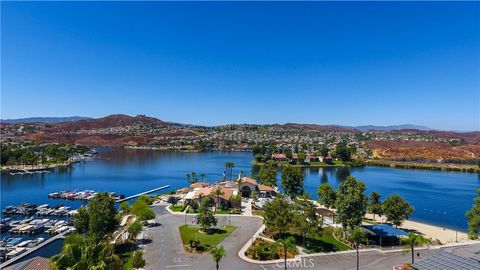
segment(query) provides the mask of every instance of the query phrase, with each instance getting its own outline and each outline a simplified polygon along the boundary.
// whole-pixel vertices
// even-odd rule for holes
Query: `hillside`
[[[359,130],[350,127],[346,127],[335,125],[326,125],[310,124],[290,123],[285,123],[287,124],[279,125],[274,125],[281,128],[290,129],[297,129],[314,130],[318,131],[337,132],[359,132]]]
[[[51,123],[68,122],[82,120],[87,119],[91,119],[90,117],[72,116],[70,117],[31,117],[27,118],[7,119],[1,119],[0,122],[3,123],[11,124],[26,123]]]
[[[353,127],[363,132],[371,130],[379,130],[383,131],[400,130],[406,129],[425,130],[431,130],[429,127],[417,125],[407,124],[403,124],[405,125],[390,125],[386,126],[368,125],[359,126]]]
[[[162,125],[166,123],[158,119],[141,115],[133,117],[131,116],[120,114],[116,114],[114,115],[110,115],[102,118],[94,119],[87,119],[75,121],[65,122],[57,123],[59,124],[52,125],[52,131],[73,131],[95,129],[100,129],[118,127],[132,126],[142,124],[147,124]]]

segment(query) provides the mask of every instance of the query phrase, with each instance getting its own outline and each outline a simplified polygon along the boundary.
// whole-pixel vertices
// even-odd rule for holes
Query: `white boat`
[[[66,223],[66,221],[64,220],[59,220],[61,221],[57,221],[55,224],[55,226],[60,226]]]
[[[19,255],[20,254],[26,251],[26,248],[16,248],[12,250],[6,254],[7,259],[9,259]]]
[[[38,210],[47,208],[50,206],[48,204],[44,204],[39,206],[36,208]]]
[[[69,230],[71,228],[67,226],[63,226],[59,228],[55,231],[55,232],[59,234],[60,234]]]
[[[46,239],[42,238],[37,238],[33,240],[26,246],[30,248],[33,247],[34,247],[38,245],[44,241]]]
[[[28,247],[26,246],[32,242],[32,240],[25,240],[27,241],[23,241],[16,246],[17,247]]]
[[[26,232],[30,229],[34,227],[33,225],[27,225],[25,226],[18,230],[18,231],[22,233]]]

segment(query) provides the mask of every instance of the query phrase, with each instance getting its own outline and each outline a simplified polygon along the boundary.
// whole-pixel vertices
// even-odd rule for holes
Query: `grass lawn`
[[[333,235],[333,228],[323,228],[322,232],[314,235],[310,235],[306,240],[306,248],[308,253],[321,252],[328,252],[339,251],[350,250],[350,247],[335,239]],[[301,244],[302,243],[302,239],[298,238],[296,243]]]
[[[205,250],[216,245],[222,241],[226,237],[236,229],[232,226],[227,226],[221,229],[212,229],[210,234],[200,232],[201,228],[200,227],[185,225],[181,225],[179,229],[183,244],[188,247],[190,245],[190,241],[200,241],[200,245]]]
[[[258,210],[252,209],[252,211],[253,215],[260,216],[262,216],[264,212],[263,210]]]
[[[312,166],[327,166],[328,164],[324,162],[310,162],[309,165]]]
[[[225,210],[218,208],[217,210],[216,208],[215,214],[229,214],[230,210],[230,209]]]
[[[337,160],[332,162],[334,163],[332,164],[337,165],[343,165],[345,164],[341,161]]]
[[[170,204],[169,209],[175,212],[182,212],[182,211],[184,208],[184,206],[182,205],[171,205]]]
[[[291,235],[295,238],[295,243],[299,246],[305,248],[307,253],[331,252],[338,251],[350,250],[350,247],[335,239],[333,235],[333,228],[327,227],[316,233],[311,233],[306,236],[304,246],[303,238],[299,235],[295,234]],[[276,239],[275,235],[272,235],[272,232],[267,230],[265,233],[267,237],[271,238]]]
[[[379,224],[381,223],[379,222],[378,222],[371,220],[367,219],[363,219],[363,222],[369,224],[374,224],[372,225]]]

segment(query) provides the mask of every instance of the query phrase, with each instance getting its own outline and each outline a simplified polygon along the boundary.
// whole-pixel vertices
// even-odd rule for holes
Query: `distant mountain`
[[[366,125],[353,127],[363,132],[365,131],[372,130],[380,130],[382,131],[399,130],[407,129],[412,130],[419,130],[426,131],[433,130],[430,128],[425,126],[409,124],[406,124],[402,125],[392,125],[386,126]]]
[[[144,116],[145,115],[130,116],[122,114],[114,114],[102,118],[92,119],[85,119],[76,121],[62,122],[56,124],[51,128],[55,130],[68,131],[73,131],[87,129],[110,128],[115,127],[126,126],[130,126],[138,124],[155,124],[160,125],[165,124],[165,122],[156,118]]]
[[[24,123],[37,123],[41,122],[46,123],[51,123],[68,122],[80,120],[91,119],[90,117],[72,116],[70,117],[32,117],[28,118],[8,119],[1,119],[0,122],[5,123],[11,124]]]
[[[335,125],[326,125],[310,124],[290,123],[285,123],[287,124],[279,125],[275,125],[282,128],[295,129],[303,129],[321,131],[326,131],[345,132],[358,132],[358,130],[352,127],[347,127]]]

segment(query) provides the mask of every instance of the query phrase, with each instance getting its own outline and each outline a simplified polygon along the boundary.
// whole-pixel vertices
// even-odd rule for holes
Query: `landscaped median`
[[[211,248],[215,246],[234,231],[236,227],[230,226],[226,226],[222,228],[211,228],[207,230],[203,230],[198,226],[183,225],[179,227],[179,231],[186,251],[191,252],[201,253],[207,251]]]

